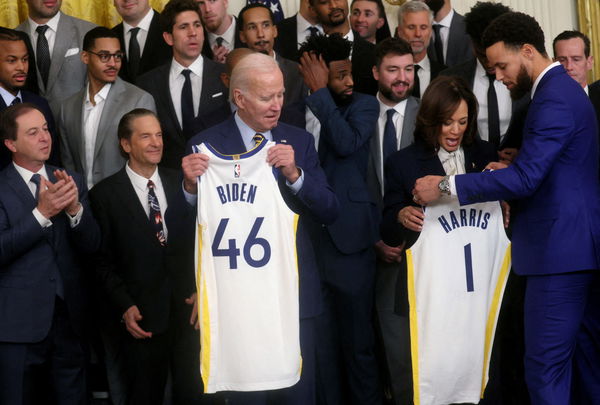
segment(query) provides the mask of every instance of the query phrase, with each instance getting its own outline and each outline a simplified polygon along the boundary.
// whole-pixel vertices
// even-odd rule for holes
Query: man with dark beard
[[[285,91],[284,106],[303,100],[308,94],[308,90],[305,85],[299,72],[297,63],[285,58],[278,54],[273,50],[275,39],[278,35],[277,27],[274,23],[274,16],[272,10],[268,7],[260,3],[251,3],[241,9],[238,15],[239,32],[240,40],[252,50],[263,53],[274,58],[277,62],[283,74]]]
[[[330,226],[313,222],[310,230],[320,272],[324,299],[323,313],[317,320],[317,336],[318,392],[326,404],[355,404],[368,405],[381,403],[376,359],[374,353],[374,341],[372,313],[375,269],[375,255],[373,247],[378,239],[378,212],[367,185],[367,171],[370,140],[376,125],[379,108],[375,97],[353,92],[352,64],[349,59],[352,44],[337,33],[327,36],[312,36],[301,47],[300,70],[311,93],[306,99],[308,122],[307,128],[314,136],[322,166],[340,204],[339,218]]]
[[[411,95],[414,83],[414,58],[410,44],[401,38],[389,38],[377,44],[375,64],[373,74],[378,83],[379,90],[376,97],[379,103],[379,116],[374,134],[371,141],[368,177],[369,186],[373,195],[377,196],[376,200],[380,213],[383,208],[384,176],[384,161],[390,154],[411,144],[414,138],[413,133],[420,100]],[[393,396],[398,404],[410,403],[410,383],[412,370],[408,354],[405,349],[409,347],[408,318],[394,314],[395,287],[399,272],[399,264],[404,246],[388,246],[380,239],[375,245],[377,256],[377,265],[375,291],[375,300],[383,346],[386,367],[384,373],[387,377]]]
[[[434,14],[434,22],[433,27],[434,35],[428,49],[428,53],[431,59],[449,67],[468,61],[472,56],[471,40],[466,31],[464,17],[456,12],[451,5],[451,0],[422,0],[427,4]]]
[[[511,12],[502,15],[493,21],[484,33],[482,42],[490,63],[495,69],[496,77],[508,87],[513,98],[518,98],[531,90],[531,101],[525,122],[522,146],[514,162],[504,169],[500,163],[488,165],[495,171],[452,176],[427,176],[417,180],[413,192],[415,202],[424,205],[437,200],[442,193],[456,195],[462,205],[485,201],[514,200],[518,205],[511,216],[513,271],[526,277],[524,313],[525,343],[525,378],[533,405],[586,404],[597,403],[600,396],[600,354],[597,343],[600,332],[600,215],[600,187],[598,183],[598,129],[594,109],[583,88],[571,78],[558,62],[552,63],[545,50],[543,32],[535,19],[525,14]]]

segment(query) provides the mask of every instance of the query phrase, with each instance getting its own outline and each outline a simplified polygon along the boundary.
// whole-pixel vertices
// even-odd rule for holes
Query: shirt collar
[[[419,65],[422,70],[429,72],[431,69],[430,61],[428,55],[424,55],[426,56],[419,62],[414,64],[416,65]]]
[[[354,34],[351,28],[346,35],[343,37],[347,40],[351,42],[354,42]]]
[[[545,68],[536,79],[532,87],[531,92],[531,99],[533,99],[536,89],[542,78],[549,70],[555,67],[560,65],[560,63],[558,62],[554,62]]]
[[[147,32],[149,31],[152,19],[154,15],[154,11],[151,7],[147,13],[138,24],[137,27],[138,28]],[[127,34],[132,28],[136,28],[134,26],[130,25],[124,21],[123,20],[123,24],[124,34]]]
[[[309,27],[314,27],[299,13],[298,12],[296,16],[297,20],[297,26],[298,32],[308,32],[310,35]],[[322,24],[317,24],[313,26],[316,27],[321,33],[323,33],[323,29],[321,25]]]
[[[584,90],[589,97],[589,87],[586,83],[586,87],[585,85]]]
[[[13,161],[12,163],[19,174],[22,177],[26,184],[30,182],[32,177],[35,173],[29,170],[18,165]],[[36,172],[46,179],[48,179],[47,173],[45,165],[43,165],[40,170]]]
[[[7,90],[0,86],[0,95],[3,99],[7,107],[11,105],[15,98],[18,97],[22,100],[20,101],[23,102],[23,100],[22,95],[20,89],[16,96],[14,96],[9,92]]]
[[[445,27],[450,28],[452,19],[454,15],[454,11],[452,8],[449,13],[441,20],[438,22],[434,22],[434,24],[436,24],[441,25]]]
[[[173,57],[171,67],[171,73],[176,77],[181,74],[184,69],[190,69],[196,76],[202,77],[203,59],[202,55],[199,55],[197,59],[191,64],[187,68],[178,63]]]
[[[148,180],[152,180],[155,185],[160,184],[159,180],[160,180],[158,173],[158,168],[156,168],[152,175],[149,179],[142,176],[135,172],[129,165],[129,161],[128,160],[125,169],[127,174],[131,181],[133,186],[138,189],[144,191],[144,192],[148,190],[147,183],[148,185]]]
[[[59,22],[61,14],[61,13],[60,11],[46,23],[44,24],[39,24],[32,20],[30,17],[28,18],[32,36],[36,32],[36,28],[40,25],[47,25],[52,31],[57,32]]]
[[[381,94],[379,91],[376,96],[377,99],[379,103],[380,109],[380,115],[385,115],[387,111],[391,108],[392,108],[397,112],[403,116],[404,116],[406,108],[407,103],[407,99],[405,99],[401,101],[394,106],[389,106],[381,101]]]
[[[107,97],[110,90],[111,86],[112,83],[106,83],[102,88],[100,91],[98,91],[94,97],[94,100],[96,104],[96,106],[98,102],[106,100]],[[85,103],[87,104],[91,104],[91,102],[89,98],[89,82],[86,86],[86,98]]]
[[[211,40],[216,40],[217,37],[222,37],[224,41],[233,46],[235,41],[236,25],[236,20],[234,16],[231,16],[231,23],[229,27],[227,29],[222,35],[218,35],[214,33],[210,32],[207,31],[208,35]]]
[[[237,111],[234,115],[234,119],[242,137],[244,145],[251,145],[252,139],[256,133],[260,133],[264,136],[266,140],[272,140],[271,131],[260,132],[256,131],[250,127],[241,119]]]

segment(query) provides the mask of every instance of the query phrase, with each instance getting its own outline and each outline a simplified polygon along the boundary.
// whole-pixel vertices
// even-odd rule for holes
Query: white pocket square
[[[215,98],[223,95],[223,92],[218,92],[220,93],[216,93],[211,96],[211,98]]]
[[[69,56],[78,54],[79,52],[79,48],[70,48],[72,49],[68,49],[65,54],[65,57],[69,57]]]

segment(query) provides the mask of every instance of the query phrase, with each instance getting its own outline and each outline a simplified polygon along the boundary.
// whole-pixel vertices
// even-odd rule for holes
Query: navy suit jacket
[[[518,200],[518,213],[513,217],[512,240],[513,267],[518,274],[525,275],[552,274],[595,269],[599,269],[600,237],[600,188],[598,180],[598,151],[597,122],[592,104],[580,85],[567,75],[562,66],[555,66],[542,77],[535,92],[526,117],[522,146],[516,159],[508,168],[491,172],[455,176],[457,192],[461,205],[480,201],[507,200]]]
[[[304,177],[302,188],[295,196],[286,184],[286,180],[279,170],[275,170],[281,193],[286,203],[290,209],[300,216],[297,231],[297,253],[299,269],[300,309],[300,318],[306,318],[318,315],[321,310],[321,301],[320,282],[313,247],[306,228],[308,222],[315,222],[327,224],[332,223],[338,215],[338,201],[328,184],[324,173],[320,166],[317,154],[314,147],[314,138],[304,130],[283,123],[279,123],[271,132],[274,142],[288,144],[293,147],[296,165],[302,169]],[[191,138],[186,151],[191,152],[191,146],[206,142],[212,145],[215,149],[224,154],[236,154],[245,152],[246,149],[233,115],[225,121]]]
[[[12,164],[0,171],[0,342],[25,343],[39,342],[46,337],[52,324],[56,292],[55,273],[59,272],[64,286],[64,297],[72,327],[77,334],[82,335],[85,321],[89,316],[85,306],[87,295],[83,282],[84,276],[79,254],[91,254],[100,246],[100,232],[88,205],[86,185],[81,176],[71,172],[79,191],[79,199],[83,207],[83,213],[80,223],[72,229],[64,211],[51,218],[53,224],[47,229],[42,228],[32,213],[37,204],[29,188]],[[53,172],[56,168],[46,165],[49,181],[56,182]]]
[[[289,17],[277,23],[278,35],[275,39],[274,48],[276,53],[287,59],[299,63],[297,29],[297,13],[291,17]]]
[[[49,164],[60,166],[60,150],[58,136],[56,131],[56,127],[53,115],[48,102],[45,98],[38,95],[32,92],[21,89],[21,94],[22,102],[32,103],[38,107],[43,113],[48,125],[52,140],[52,147],[50,156],[48,160]],[[12,162],[12,154],[3,144],[0,148],[0,170]],[[3,98],[0,96],[0,113],[7,108]]]
[[[340,203],[340,214],[337,221],[327,227],[334,244],[344,254],[356,253],[371,246],[379,240],[377,229],[379,216],[375,204],[376,199],[371,195],[367,183],[367,174],[370,140],[374,133],[380,107],[375,97],[354,92],[352,103],[339,107],[335,102],[327,88],[323,88],[306,97],[306,103],[321,123],[318,151],[322,167]]]

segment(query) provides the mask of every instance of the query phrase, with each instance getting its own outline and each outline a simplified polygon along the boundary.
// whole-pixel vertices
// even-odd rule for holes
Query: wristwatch
[[[443,178],[438,185],[438,188],[442,194],[451,195],[450,188],[449,176],[444,176]]]

